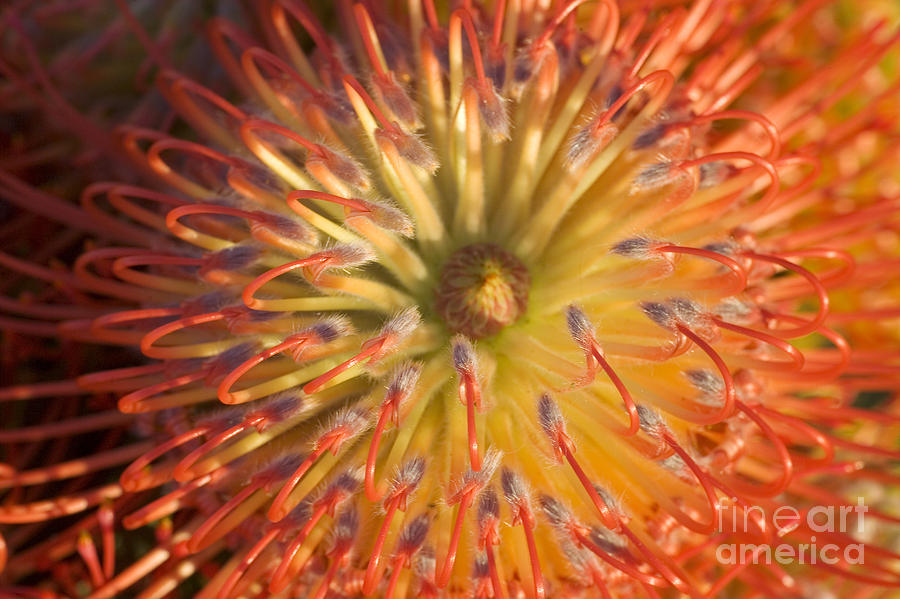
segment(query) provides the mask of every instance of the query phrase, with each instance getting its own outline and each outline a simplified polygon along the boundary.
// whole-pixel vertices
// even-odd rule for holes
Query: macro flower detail
[[[478,339],[496,334],[503,328],[513,323],[526,312],[531,278],[527,270],[516,257],[499,247],[491,244],[474,244],[459,249],[447,260],[442,269],[435,293],[435,309],[442,321],[450,330],[460,332],[471,338]]]
[[[41,380],[13,380],[0,393],[11,417],[1,430],[0,588],[12,597],[198,596],[563,598],[568,597],[817,597],[826,583],[845,597],[885,597],[899,586],[897,355],[898,185],[883,156],[896,155],[896,40],[888,16],[865,25],[822,3],[544,1],[345,3],[326,9],[296,0],[230,3],[202,26],[215,68],[181,72],[170,21],[154,35],[130,2],[116,0],[120,22],[144,45],[168,114],[153,127],[128,121],[109,134],[80,119],[72,131],[104,136],[122,178],[86,186],[76,206],[41,189],[41,177],[0,164],[16,217],[31,210],[74,231],[46,252],[23,256],[45,240],[7,229],[0,265],[16,279],[5,288],[0,327],[11,339],[40,338],[85,352],[90,357]],[[717,549],[730,544],[813,546],[818,541],[838,554],[836,561],[727,563]],[[8,16],[30,58],[27,77],[2,53],[1,71],[13,90],[39,85],[64,103],[19,21],[46,18],[22,6]],[[864,494],[868,511],[838,530],[819,528],[812,516],[824,505],[850,510]],[[785,507],[799,516],[783,527],[774,516]],[[863,542],[865,561],[848,557]]]

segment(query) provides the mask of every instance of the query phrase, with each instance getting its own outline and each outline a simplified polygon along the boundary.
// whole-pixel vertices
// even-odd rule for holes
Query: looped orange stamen
[[[238,423],[228,427],[209,437],[207,441],[189,453],[176,464],[172,475],[175,480],[182,483],[195,479],[200,473],[192,471],[192,467],[199,461],[210,453],[216,450],[225,443],[249,429],[250,425],[245,422],[238,422]]]
[[[160,140],[169,139],[169,136],[159,131],[130,125],[121,125],[116,128],[116,133],[121,145],[131,160],[138,164],[142,164],[146,162],[146,158],[145,149],[141,149],[143,145],[147,145]]]
[[[112,264],[112,272],[119,278],[139,286],[158,289],[164,291],[189,294],[195,291],[197,287],[196,281],[188,277],[180,278],[158,275],[154,275],[136,271],[132,267],[139,266],[184,266],[199,267],[203,265],[203,259],[159,254],[145,253],[143,254],[126,256],[115,259]]]
[[[791,482],[794,470],[792,458],[784,442],[754,408],[752,408],[742,401],[738,400],[735,403],[737,409],[749,418],[762,432],[767,441],[776,453],[781,466],[779,475],[771,482],[755,485],[733,476],[730,482],[731,487],[743,495],[754,497],[774,497],[783,492]]]
[[[194,80],[174,71],[163,70],[158,77],[159,84],[163,91],[167,93],[173,106],[193,125],[201,128],[214,139],[228,147],[235,143],[234,129],[225,128],[221,122],[213,117],[208,110],[198,104],[191,96],[197,97],[208,103],[225,115],[233,127],[247,118],[246,113],[215,92],[200,84]]]
[[[400,408],[410,398],[421,372],[421,367],[416,364],[406,364],[397,369],[390,384],[387,389],[370,442],[365,469],[365,493],[369,501],[376,502],[381,498],[381,492],[375,487],[375,469],[380,441],[388,421],[392,421],[393,427],[398,428],[400,424]]]
[[[186,226],[179,222],[182,217],[192,215],[207,215],[230,216],[241,218],[253,222],[259,219],[255,213],[230,207],[206,204],[180,206],[168,212],[166,216],[166,227],[176,236],[186,241],[210,250],[217,250],[230,246],[233,240],[215,237]],[[244,232],[234,231],[237,240]]]
[[[354,17],[364,45],[365,52],[371,66],[374,71],[374,77],[387,80],[389,76],[385,65],[382,61],[383,57],[380,47],[378,47],[378,39],[373,22],[365,6],[359,2],[353,5]]]
[[[397,542],[391,561],[392,573],[385,592],[385,599],[393,599],[400,575],[405,568],[411,568],[413,555],[420,549],[425,540],[429,525],[429,519],[427,515],[423,514],[413,519],[404,527]],[[421,592],[420,596],[429,596],[427,589]]]
[[[675,123],[674,126],[683,125],[695,126],[722,120],[746,120],[757,124],[762,128],[769,140],[770,146],[767,159],[774,161],[779,155],[781,151],[781,135],[776,125],[769,119],[760,113],[744,110],[732,109],[711,113],[707,113],[695,116],[682,123]]]
[[[218,342],[179,346],[177,345],[160,347],[156,345],[157,341],[173,333],[190,327],[219,321],[228,318],[228,313],[224,310],[187,316],[171,322],[154,329],[143,335],[140,341],[140,348],[143,354],[149,357],[159,359],[172,359],[180,357],[200,357],[195,352],[200,349],[202,354],[209,355],[220,352],[222,348]],[[182,314],[183,310],[179,308],[176,313]]]
[[[624,545],[615,533],[607,538],[603,539],[605,545],[612,545],[607,548],[601,547],[592,540],[592,531],[578,521],[570,511],[557,500],[547,495],[542,495],[539,500],[544,513],[551,526],[560,532],[568,535],[576,546],[585,548],[614,568],[627,574],[643,584],[662,587],[669,585],[665,578],[643,572],[631,563],[633,559],[629,554],[624,552]],[[627,556],[629,564],[613,554],[613,547],[616,553],[623,553],[623,557]]]
[[[118,404],[120,411],[127,413],[143,413],[151,409],[144,403],[147,399],[179,387],[183,387],[200,380],[204,380],[207,376],[207,372],[203,369],[189,373],[139,389],[121,397]]]
[[[618,530],[621,524],[619,514],[614,513],[604,499],[600,497],[593,483],[588,477],[574,456],[575,450],[574,443],[567,433],[565,420],[557,404],[546,392],[539,399],[537,405],[538,418],[541,428],[549,439],[557,461],[561,463],[565,460],[572,469],[593,504],[599,513],[605,526],[612,530]]]
[[[258,406],[245,412],[241,421],[228,426],[234,421],[223,421],[224,428],[178,462],[173,471],[173,477],[176,481],[184,482],[205,473],[192,470],[194,465],[203,458],[218,450],[226,443],[247,432],[261,434],[276,426],[292,419],[303,408],[303,402],[299,397],[292,394],[277,395]],[[277,462],[267,471],[271,477],[279,473],[292,462],[286,459]],[[286,472],[281,477],[286,477]],[[271,481],[265,484],[271,485]]]
[[[703,416],[692,412],[689,419],[698,424],[712,424],[728,418],[734,411],[736,396],[734,379],[727,364],[704,337],[714,337],[718,332],[713,318],[692,301],[681,298],[671,298],[666,303],[644,302],[641,306],[647,316],[658,325],[675,333],[679,338],[679,344],[690,341],[706,354],[714,364],[722,379],[724,401],[718,411]],[[702,335],[697,332],[695,328],[702,330]]]
[[[479,530],[478,535],[478,548],[483,551],[487,562],[487,569],[490,586],[485,582],[476,584],[476,596],[487,596],[488,588],[492,589],[494,599],[505,599],[506,597],[496,564],[495,547],[500,544],[499,526],[500,522],[499,514],[499,506],[496,493],[492,487],[488,487],[481,493],[478,507],[477,518]]]
[[[356,365],[368,360],[374,360],[376,356],[381,355],[390,344],[390,340],[386,337],[380,336],[375,338],[370,339],[363,343],[361,350],[358,354],[336,367],[323,374],[304,385],[303,389],[306,394],[313,394],[320,390],[327,382]]]
[[[835,444],[830,437],[797,417],[787,415],[762,405],[753,408],[768,417],[783,423],[785,430],[791,433],[799,432],[804,437],[813,442],[814,446],[822,449],[822,457],[803,461],[809,464],[803,468],[801,473],[798,469],[799,474],[825,467],[833,463],[835,458]]]
[[[604,8],[606,12],[595,10],[587,29],[590,36],[597,41],[598,56],[607,56],[610,51],[614,46],[619,29],[621,17],[618,3],[614,0],[599,0],[598,7]],[[604,26],[602,33],[600,32],[601,24]],[[605,16],[605,21],[601,19]]]
[[[702,248],[696,248],[664,243],[652,248],[653,250],[664,253],[670,253],[690,255],[701,257],[717,262],[730,270],[732,274],[733,285],[721,291],[722,296],[731,296],[741,292],[746,288],[747,282],[747,273],[737,261],[721,253]]]
[[[209,19],[204,28],[204,32],[211,48],[231,80],[240,90],[248,96],[252,95],[252,88],[248,83],[241,69],[241,65],[230,48],[235,47],[238,52],[243,52],[250,48],[255,47],[259,43],[254,38],[232,21],[226,18],[216,16]]]
[[[358,486],[359,482],[356,472],[346,472],[337,476],[311,505],[312,513],[308,514],[305,506],[296,508],[287,516],[296,520],[306,517],[306,521],[295,537],[282,553],[280,563],[273,573],[269,587],[270,592],[279,592],[284,589],[292,577],[298,575],[297,571],[290,571],[295,557],[312,531],[326,514],[334,518],[339,507],[350,499]]]
[[[310,141],[304,137],[293,131],[280,125],[260,119],[248,119],[241,126],[241,131],[242,135],[246,141],[251,140],[255,143],[263,143],[258,136],[255,135],[255,131],[260,130],[279,135],[295,142],[311,153],[323,158],[328,157],[328,152],[323,146]]]
[[[400,466],[396,477],[389,492],[383,502],[385,513],[383,520],[371,552],[371,556],[366,571],[362,591],[364,595],[369,595],[376,589],[382,578],[381,559],[384,546],[390,526],[396,511],[406,511],[408,500],[421,481],[425,470],[425,461],[421,458],[415,458]]]
[[[761,215],[766,213],[771,208],[780,192],[780,178],[773,162],[751,153],[734,151],[710,154],[699,158],[683,161],[678,164],[679,168],[683,169],[724,160],[746,160],[763,169],[770,178],[770,183],[762,197],[752,206],[754,214]],[[739,192],[731,197],[735,198],[740,197],[741,193]]]
[[[686,337],[701,349],[713,362],[720,374],[722,378],[724,386],[724,401],[722,406],[719,411],[715,413],[703,418],[702,422],[718,422],[723,420],[733,413],[736,399],[735,387],[733,377],[726,363],[722,358],[708,342],[699,335],[684,324],[680,323],[676,325],[679,332]]]
[[[116,183],[111,185],[101,184],[87,188],[82,194],[81,203],[88,210],[93,210],[93,201],[92,192],[102,186],[105,191],[110,205],[129,217],[148,226],[160,231],[165,231],[164,220],[158,213],[140,206],[130,199],[145,200],[168,207],[177,207],[185,205],[186,201],[171,195],[130,185]]]
[[[707,499],[709,510],[709,523],[700,523],[680,509],[676,512],[672,512],[673,516],[683,525],[697,533],[707,535],[716,532],[717,521],[719,512],[719,502],[714,488],[709,480],[710,476],[705,472],[701,468],[687,451],[681,447],[670,431],[666,430],[662,436],[665,443],[684,463],[700,484]]]
[[[242,295],[242,300],[247,307],[251,309],[265,310],[266,300],[262,300],[255,297],[255,293],[267,283],[286,273],[300,269],[311,284],[315,284],[321,274],[326,270],[332,268],[339,268],[345,266],[345,257],[340,248],[332,248],[315,253],[306,258],[284,264],[269,270],[257,277],[243,288]]]
[[[335,457],[344,445],[359,436],[369,425],[367,412],[360,408],[349,408],[341,411],[331,419],[329,423],[313,444],[312,451],[294,471],[287,480],[273,501],[267,513],[268,519],[273,522],[277,522],[284,518],[290,510],[285,507],[291,493],[306,473],[325,452],[330,450]]]
[[[491,448],[486,453],[483,466],[480,471],[469,470],[460,478],[453,493],[447,499],[447,505],[459,504],[450,538],[447,554],[440,570],[435,579],[435,583],[438,588],[443,588],[448,585],[456,558],[465,516],[477,496],[490,480],[498,467],[501,455],[498,451]]]
[[[402,135],[403,133],[399,128],[396,123],[392,121],[383,113],[374,100],[360,83],[351,75],[345,75],[343,78],[344,85],[355,93],[362,100],[383,129],[395,135]]]
[[[478,472],[481,468],[481,459],[478,448],[475,418],[475,410],[482,411],[482,398],[480,385],[478,380],[477,357],[471,342],[462,335],[457,335],[452,342],[452,353],[454,365],[459,377],[458,389],[459,399],[462,404],[466,406],[470,463],[472,470]]]
[[[202,198],[215,197],[217,189],[207,187],[176,172],[162,157],[162,153],[166,151],[180,151],[186,154],[192,154],[198,157],[211,160],[229,168],[238,165],[241,161],[234,157],[228,156],[204,145],[180,139],[165,137],[153,143],[147,151],[146,162],[155,173],[172,186],[193,197]]]
[[[100,208],[97,201],[98,196],[105,195],[109,198],[110,191],[122,185],[115,183],[95,183],[85,188],[80,197],[80,203],[84,210],[92,216],[98,223],[120,234],[116,238],[128,239],[130,243],[136,243],[146,246],[152,245],[153,235],[141,227],[135,226],[114,217],[106,211]],[[110,205],[114,204],[109,200]]]
[[[847,340],[841,335],[832,329],[825,327],[819,327],[816,332],[830,342],[837,350],[839,358],[835,363],[814,371],[806,370],[796,375],[808,380],[815,380],[830,381],[845,371],[850,363],[851,355],[851,349]],[[783,321],[795,324],[800,324],[808,322],[804,319],[786,315],[768,316],[777,321]],[[814,361],[807,359],[807,366]],[[870,418],[876,416],[866,415]]]
[[[120,282],[92,273],[88,267],[99,261],[114,260],[121,257],[139,255],[145,253],[145,249],[131,248],[107,247],[87,251],[80,255],[73,266],[73,273],[85,288],[92,290],[101,291],[112,296],[142,303],[154,300],[161,302],[169,301],[181,294],[166,291],[153,289],[146,289],[128,282]]]
[[[595,136],[599,136],[601,131],[606,124],[611,121],[618,111],[626,105],[629,100],[649,86],[654,84],[658,84],[659,88],[658,92],[660,97],[666,97],[669,93],[674,85],[674,76],[668,71],[660,70],[652,73],[641,79],[633,85],[627,90],[591,124],[592,132]]]
[[[328,62],[328,69],[323,71],[328,72],[338,80],[344,71],[333,43],[316,17],[300,0],[278,0],[273,5],[273,9],[276,7],[286,9],[300,24],[312,39],[316,46],[324,55]],[[283,33],[280,27],[278,33]],[[291,30],[287,29],[286,33]]]
[[[416,308],[410,308],[401,312],[388,321],[382,328],[380,334],[367,340],[362,344],[361,351],[356,355],[304,385],[303,392],[310,395],[318,391],[326,384],[340,374],[346,371],[352,367],[365,361],[372,363],[377,362],[394,349],[411,334],[418,325],[421,318]]]
[[[338,516],[335,527],[335,535],[332,548],[326,555],[331,558],[331,563],[316,591],[311,599],[325,599],[332,583],[339,570],[347,565],[353,545],[354,537],[358,531],[358,517],[355,507],[350,507]]]
[[[287,198],[288,203],[303,199],[309,199],[322,200],[340,205],[345,208],[345,220],[355,216],[367,216],[371,215],[372,211],[371,207],[367,203],[355,198],[347,198],[330,193],[311,190],[297,190],[291,192]]]
[[[235,587],[246,572],[256,561],[263,552],[274,542],[278,541],[282,536],[288,527],[286,525],[277,524],[270,525],[266,531],[252,547],[246,552],[238,564],[222,584],[216,595],[216,599],[228,599],[231,595]]]
[[[295,557],[302,547],[311,532],[328,511],[328,504],[320,504],[314,511],[289,545],[283,551],[281,560],[272,575],[269,586],[269,591],[275,593],[285,589],[294,575],[298,575],[297,571],[292,572],[291,567]]]
[[[93,320],[90,327],[91,333],[109,342],[128,344],[139,342],[143,335],[139,331],[114,329],[112,325],[120,325],[126,323],[132,324],[144,320],[153,320],[181,315],[181,308],[147,308],[149,309],[131,310],[104,315]]]
[[[534,595],[536,599],[545,599],[545,587],[533,530],[536,524],[530,493],[525,483],[520,476],[511,470],[504,468],[501,474],[501,481],[504,497],[510,505],[512,516],[511,526],[521,523],[525,535],[532,572]]]
[[[465,31],[472,54],[472,65],[475,71],[476,77],[479,87],[489,89],[492,85],[485,73],[484,65],[477,32],[472,17],[471,12],[465,8],[459,8],[451,14],[449,26],[449,37],[456,37],[460,35],[460,25]]]
[[[623,76],[623,81],[629,83],[634,80],[645,63],[653,51],[665,36],[669,34],[674,26],[676,21],[684,17],[686,13],[684,9],[679,8],[669,13],[658,26],[656,26],[641,50],[637,55],[632,66]]]
[[[227,468],[222,467],[212,471],[183,485],[147,504],[138,510],[122,518],[122,526],[128,530],[135,529],[174,513],[180,509],[184,504],[188,502],[186,498],[195,491],[222,479],[228,472]]]
[[[812,287],[818,299],[819,306],[815,317],[811,320],[806,320],[805,325],[786,330],[782,329],[772,329],[773,334],[785,338],[792,338],[801,337],[817,331],[824,323],[828,315],[830,302],[827,290],[815,274],[805,268],[778,256],[749,251],[741,252],[741,255],[750,259],[771,263],[798,274],[807,280]]]
[[[567,18],[571,14],[580,6],[589,0],[571,0],[559,10],[556,15],[539,36],[534,41],[531,45],[532,52],[534,52],[545,47],[557,29]]]
[[[165,371],[167,365],[158,362],[141,366],[112,369],[100,371],[80,376],[75,379],[78,388],[93,391],[119,390],[123,388],[132,389],[135,384],[134,380],[141,381],[145,375],[155,375]],[[0,392],[0,400],[4,399],[4,394]],[[15,389],[7,386],[6,390]],[[55,383],[47,383],[51,385]]]
[[[187,542],[187,548],[191,553],[195,553],[208,547],[222,535],[215,530],[224,519],[246,500],[260,490],[270,494],[276,484],[282,480],[296,463],[296,459],[292,457],[286,457],[275,461],[272,465],[252,476],[248,484],[226,502],[215,512],[204,521]]]
[[[778,370],[792,372],[800,371],[805,364],[805,357],[800,350],[784,340],[764,332],[734,324],[717,317],[712,318],[718,327],[744,335],[760,341],[780,351],[788,357],[788,361],[777,361],[760,359],[753,362],[754,368]]]
[[[188,431],[167,439],[139,457],[124,470],[119,480],[120,484],[129,492],[135,492],[155,487],[163,484],[171,478],[171,473],[166,471],[155,473],[149,470],[150,463],[172,450],[185,444],[208,434],[214,430],[213,424],[201,424]]]
[[[271,71],[280,76],[285,76],[291,81],[299,85],[312,101],[327,109],[337,110],[336,102],[319,88],[314,86],[304,78],[292,67],[276,55],[258,46],[246,48],[241,57],[241,65],[246,76],[254,86],[262,90],[269,90],[273,89],[265,80],[256,64],[264,65]],[[276,94],[284,107],[291,109],[291,101]]]
[[[644,584],[659,587],[665,587],[669,586],[669,582],[664,578],[643,572],[634,565],[623,561],[603,549],[603,548],[592,541],[583,526],[572,527],[572,532],[573,540],[580,546],[585,548],[611,566]]]
[[[842,265],[816,276],[823,287],[836,287],[850,279],[857,268],[856,259],[848,252],[843,250],[827,248],[810,248],[778,252],[778,256],[782,258],[812,258],[837,261]],[[795,290],[796,286],[786,283],[773,283],[773,290],[769,297],[779,300],[801,295],[800,290]]]
[[[583,378],[575,383],[579,386],[587,385],[594,381],[597,368],[602,368],[613,384],[621,397],[629,415],[629,426],[623,435],[632,436],[638,432],[640,425],[639,415],[633,398],[621,379],[606,360],[605,355],[597,340],[593,325],[581,309],[575,306],[569,306],[566,311],[567,323],[570,334],[584,351],[587,371]]]
[[[295,187],[309,187],[310,183],[302,172],[283,151],[256,133],[263,131],[291,140],[306,150],[307,154],[304,166],[319,182],[327,188],[342,194],[349,192],[351,188],[368,189],[371,184],[365,172],[353,161],[325,146],[311,141],[305,137],[283,126],[261,119],[249,119],[241,125],[241,136],[245,144],[263,161],[272,164],[278,171],[287,170],[283,173]]]
[[[349,334],[352,330],[350,324],[344,320],[335,318],[313,325],[287,337],[281,342],[249,358],[230,371],[223,379],[217,388],[217,395],[220,401],[225,404],[239,404],[248,400],[248,393],[239,391],[235,392],[230,391],[234,386],[245,374],[264,361],[280,353],[288,353],[295,362],[302,362],[306,351],[317,346],[331,342],[338,337]]]

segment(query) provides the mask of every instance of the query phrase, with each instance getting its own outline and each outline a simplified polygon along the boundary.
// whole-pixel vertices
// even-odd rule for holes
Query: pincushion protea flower
[[[432,4],[339,3],[333,32],[300,0],[255,3],[246,23],[211,18],[204,32],[232,86],[185,77],[170,65],[163,46],[119,3],[159,68],[159,87],[178,116],[171,133],[133,126],[118,129],[120,146],[149,184],[96,182],[61,219],[104,236],[75,260],[70,274],[0,253],[3,267],[58,286],[27,302],[4,301],[6,331],[139,349],[145,360],[64,380],[22,384],[0,391],[15,426],[0,432],[6,450],[0,484],[10,490],[1,511],[0,560],[12,596],[166,596],[179,586],[199,597],[453,596],[500,597],[816,596],[827,584],[843,597],[886,596],[900,585],[891,501],[897,479],[896,333],[880,324],[900,316],[896,301],[897,182],[888,175],[898,83],[885,59],[897,42],[883,22],[846,33],[822,3],[697,3],[657,7],[607,1],[462,3],[442,12]],[[729,543],[812,545],[834,545],[838,560],[799,565],[717,563],[716,546]],[[855,527],[821,531],[807,515],[820,505],[848,508],[866,495],[865,561],[847,558]],[[56,200],[6,174],[38,212],[52,215]],[[799,514],[790,527],[772,518],[785,505]],[[95,409],[109,393],[118,395],[118,409]],[[132,422],[141,440],[122,440],[120,432]]]

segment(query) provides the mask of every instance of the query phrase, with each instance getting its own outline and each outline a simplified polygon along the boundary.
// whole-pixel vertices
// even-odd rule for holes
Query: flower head
[[[243,22],[216,16],[204,28],[226,78],[184,75],[124,1],[116,3],[156,64],[158,86],[175,115],[169,128],[119,127],[117,141],[143,182],[98,183],[86,188],[71,226],[101,233],[36,305],[4,300],[4,309],[57,325],[3,317],[4,330],[140,349],[133,363],[0,390],[0,401],[52,399],[47,415],[22,414],[0,438],[9,448],[0,486],[47,491],[12,495],[0,509],[0,523],[39,525],[3,533],[9,579],[21,588],[39,578],[56,593],[84,587],[99,599],[134,587],[155,598],[192,576],[219,599],[247,594],[514,597],[811,595],[820,579],[845,579],[845,589],[900,585],[892,516],[868,493],[875,524],[865,530],[878,549],[856,564],[844,549],[859,541],[848,529],[822,532],[808,515],[820,503],[846,508],[871,484],[885,494],[896,492],[896,337],[879,320],[898,317],[896,301],[897,184],[878,159],[892,147],[896,76],[883,60],[897,45],[883,23],[843,35],[837,13],[809,1],[787,9],[747,2],[638,7],[629,2],[462,2],[440,12],[432,1],[339,3],[330,27],[302,0],[255,3]],[[739,543],[809,547],[817,534],[843,553],[839,561],[791,566],[716,563],[716,546]],[[15,453],[19,443],[88,447],[70,462]],[[137,539],[147,526],[155,529],[154,543],[123,565],[114,539]],[[3,253],[1,265],[39,280],[54,280],[49,268]],[[84,412],[65,408],[65,396],[109,397],[118,404]],[[45,542],[36,531],[54,517],[80,517]],[[785,506],[799,513],[788,531],[773,518]],[[37,211],[51,217],[54,202],[31,190]],[[739,514],[745,526],[723,526],[721,511]],[[136,439],[104,438],[133,424]],[[128,461],[117,482],[102,475]],[[814,70],[811,47],[828,61]],[[875,391],[878,409],[859,407]]]

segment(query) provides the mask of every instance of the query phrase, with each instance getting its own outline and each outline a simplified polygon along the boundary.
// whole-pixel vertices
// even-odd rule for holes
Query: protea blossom
[[[6,596],[256,597],[755,597],[889,597],[900,584],[896,527],[898,334],[898,182],[890,167],[896,156],[896,40],[888,21],[854,19],[819,2],[558,2],[523,0],[461,3],[345,1],[324,12],[294,0],[270,0],[202,25],[215,66],[191,78],[179,70],[177,45],[150,33],[124,1],[116,4],[157,70],[157,86],[173,111],[160,128],[123,125],[108,142],[133,165],[124,182],[97,181],[83,190],[77,208],[6,172],[19,204],[79,231],[53,251],[28,260],[11,242],[0,263],[15,278],[0,325],[14,338],[49,336],[73,352],[50,374],[0,390],[5,417],[1,554]],[[834,545],[835,561],[728,563],[717,548],[731,544],[810,546]],[[829,507],[850,518],[824,531],[810,515]],[[34,76],[49,91],[53,81],[33,62]],[[848,549],[863,544],[865,560],[850,560]],[[784,507],[797,515],[788,525],[775,518]],[[94,239],[76,253],[84,230]]]

